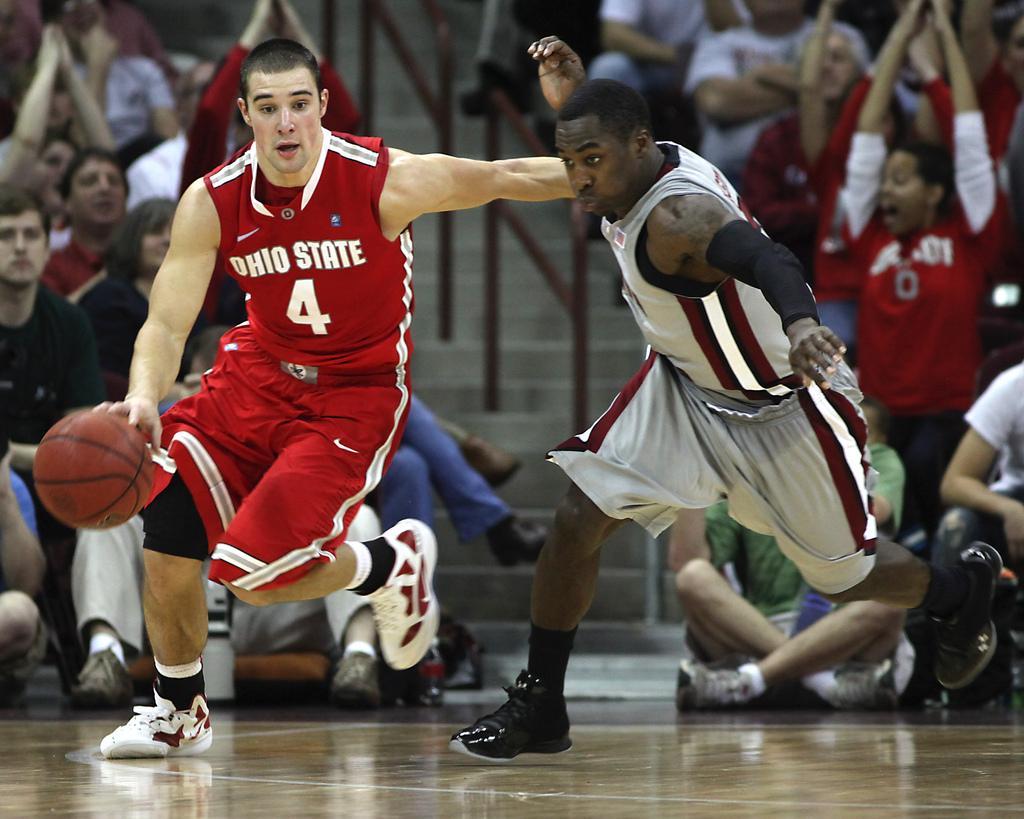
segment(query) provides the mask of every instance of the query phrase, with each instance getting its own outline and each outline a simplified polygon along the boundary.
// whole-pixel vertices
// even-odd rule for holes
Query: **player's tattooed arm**
[[[714,196],[702,194],[667,197],[653,209],[647,220],[647,253],[656,270],[666,275],[684,277],[711,285],[727,279],[727,274],[709,265],[706,259],[706,251],[716,233],[728,222],[735,221],[737,217]]]

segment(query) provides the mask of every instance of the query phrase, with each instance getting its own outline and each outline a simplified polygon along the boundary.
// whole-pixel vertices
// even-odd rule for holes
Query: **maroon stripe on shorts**
[[[730,278],[724,282],[718,291],[724,314],[739,348],[751,371],[765,389],[779,385],[792,386],[785,381],[793,375],[779,377],[770,363],[760,343],[751,327],[739,296],[735,278]]]
[[[641,367],[620,391],[609,408],[594,425],[586,442],[577,436],[555,449],[561,449],[597,452],[615,421],[620,417],[638,390],[658,359],[658,354],[652,351]]]
[[[870,466],[866,458],[865,449],[867,441],[867,428],[865,420],[860,416],[852,403],[842,395],[831,389],[822,392],[825,397],[844,421],[850,434],[854,438],[861,453],[861,464],[866,484]],[[875,539],[872,539],[869,544],[865,544],[865,550],[869,555],[875,551]],[[870,514],[874,514],[872,498],[868,497]]]
[[[819,442],[835,487],[839,495],[847,522],[854,542],[869,555],[875,551],[875,539],[866,540],[867,515],[857,483],[846,461],[841,444],[837,439],[828,422],[821,414],[806,390],[800,390],[797,396]]]

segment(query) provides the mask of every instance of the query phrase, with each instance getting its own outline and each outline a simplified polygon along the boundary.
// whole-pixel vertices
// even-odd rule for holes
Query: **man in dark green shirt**
[[[6,427],[11,441],[12,467],[31,485],[31,471],[37,445],[50,426],[64,414],[102,402],[106,397],[99,368],[95,339],[87,317],[79,308],[41,286],[39,282],[48,254],[48,227],[40,205],[31,195],[10,187],[0,186],[0,422]],[[40,518],[40,533],[44,541],[54,528],[44,513]]]

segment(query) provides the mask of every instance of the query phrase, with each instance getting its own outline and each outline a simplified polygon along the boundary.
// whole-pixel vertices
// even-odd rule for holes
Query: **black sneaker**
[[[970,579],[970,588],[966,602],[961,610],[947,619],[937,619],[937,653],[934,670],[937,679],[946,689],[958,689],[967,686],[984,670],[995,652],[997,637],[990,615],[996,582],[1002,570],[1002,560],[997,551],[988,544],[976,541],[961,552],[958,564],[967,571]]]
[[[523,670],[512,686],[505,688],[509,700],[495,712],[482,718],[471,726],[454,734],[449,744],[451,750],[478,758],[499,762],[508,761],[522,753],[536,753],[551,754],[565,752],[573,746],[568,734],[569,722],[563,696],[547,691],[538,679]]]

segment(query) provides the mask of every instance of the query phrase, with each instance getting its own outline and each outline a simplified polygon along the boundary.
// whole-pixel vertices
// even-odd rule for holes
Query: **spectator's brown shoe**
[[[361,652],[353,652],[342,659],[331,682],[330,693],[331,700],[337,707],[352,708],[376,708],[380,706],[381,696],[378,679],[378,662],[376,658]]]
[[[88,657],[79,675],[77,683],[71,688],[71,705],[77,708],[102,708],[123,707],[131,704],[133,697],[133,687],[132,680],[126,668],[110,648],[92,655]]]
[[[497,487],[505,483],[521,467],[521,460],[513,454],[474,434],[468,434],[460,443],[460,449],[464,457],[471,467],[482,475],[492,487]]]

